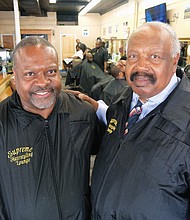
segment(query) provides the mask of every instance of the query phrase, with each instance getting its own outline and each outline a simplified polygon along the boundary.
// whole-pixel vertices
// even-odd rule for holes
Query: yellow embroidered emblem
[[[114,131],[116,130],[117,124],[117,120],[115,119],[111,119],[108,126],[107,132],[110,134]]]
[[[24,146],[22,147],[16,148],[10,151],[8,151],[8,160],[9,158],[10,162],[13,162],[18,166],[22,165],[27,164],[31,161],[30,160],[33,156],[33,148],[28,146]]]

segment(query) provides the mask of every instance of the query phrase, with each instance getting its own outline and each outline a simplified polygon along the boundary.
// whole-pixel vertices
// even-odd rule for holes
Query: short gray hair
[[[16,46],[14,49],[12,56],[13,66],[14,69],[16,65],[15,66],[16,60],[16,56],[20,49],[25,48],[23,47],[34,46],[41,45],[46,47],[50,47],[53,48],[58,59],[58,55],[56,50],[52,44],[44,38],[37,36],[31,36],[29,37],[23,38]]]
[[[172,57],[177,56],[175,55],[180,54],[180,50],[181,48],[180,43],[178,39],[177,35],[173,28],[168,24],[161,22],[155,21],[151,21],[153,22],[149,22],[145,23],[139,27],[132,33],[130,37],[134,35],[133,34],[137,33],[142,30],[146,28],[156,27],[158,29],[162,32],[163,31],[167,32],[171,37],[171,41],[167,43],[170,43],[171,47],[171,53]]]

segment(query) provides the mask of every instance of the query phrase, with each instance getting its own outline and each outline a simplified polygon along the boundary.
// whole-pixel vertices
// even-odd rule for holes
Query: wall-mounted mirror
[[[179,66],[184,67],[188,64],[190,64],[190,54],[188,52],[188,46],[190,50],[190,38],[180,38],[179,40],[181,44],[181,50],[180,59],[178,63]]]
[[[107,39],[105,40],[108,51],[109,54],[112,59],[112,60],[116,61],[122,56],[126,54],[126,45],[127,41],[128,40],[124,39],[110,38],[112,39]]]

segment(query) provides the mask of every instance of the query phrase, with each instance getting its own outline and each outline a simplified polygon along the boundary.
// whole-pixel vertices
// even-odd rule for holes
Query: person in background
[[[91,90],[93,86],[94,85],[99,82],[103,79],[105,78],[105,74],[100,68],[93,60],[93,57],[91,53],[87,53],[86,56],[86,61],[81,65],[80,74],[80,82],[79,84],[83,91],[90,96],[91,96]]]
[[[95,39],[98,41],[102,41],[102,38],[100,36]]]
[[[86,60],[87,58],[87,54],[90,53],[91,49],[87,47],[84,52],[83,54],[84,56],[83,60]]]
[[[96,47],[91,50],[91,54],[93,55],[93,59],[95,63],[97,63],[102,70],[103,72],[107,73],[107,66],[108,56],[108,52],[106,48],[102,47],[102,41],[101,39],[97,39],[96,42]]]
[[[91,93],[91,97],[97,101],[100,99],[103,89],[107,86],[107,84],[113,80],[114,80],[114,77],[113,76],[109,74],[105,74],[105,77],[99,82],[92,86]]]
[[[67,77],[66,75],[65,85],[67,85],[74,86],[74,85],[78,86],[80,77],[80,72],[81,66],[84,60],[84,55],[82,50],[78,44],[76,47],[76,52],[71,58],[71,63],[70,63],[68,68],[67,69]]]
[[[76,53],[74,54],[73,55],[71,58],[76,59],[81,59],[82,62],[84,56],[83,53],[82,48],[78,45],[76,45]]]
[[[16,46],[13,55],[13,70],[16,89],[13,95],[0,103],[0,219],[11,220],[62,220],[66,219],[79,220],[89,219],[90,213],[89,188],[90,158],[91,151],[93,150],[96,116],[95,112],[92,106],[84,102],[72,95],[61,91],[61,79],[59,71],[58,58],[56,50],[48,41],[43,38],[37,37],[29,37],[21,40]]]
[[[76,45],[76,52],[70,57],[68,57],[64,59],[63,60],[64,69],[67,71],[68,74],[69,70],[70,70],[82,62],[84,58],[84,55],[82,50],[80,46],[78,45]]]
[[[87,48],[87,46],[83,43],[79,40],[81,39],[76,39],[76,43],[77,45],[75,46],[78,46],[82,49],[83,53],[84,53]]]
[[[177,36],[172,27],[167,24],[158,22],[148,22],[139,27],[131,35],[128,42],[127,51],[126,71],[125,75],[129,86],[113,104],[108,107],[106,114],[107,128],[98,154],[95,163],[92,176],[92,215],[91,219],[97,219],[101,220],[110,219],[128,219],[135,220],[139,219],[156,220],[188,220],[190,215],[190,135],[190,82],[184,73],[181,79],[176,75],[176,70],[180,54],[180,45]],[[95,108],[101,107],[100,103],[95,102]]]
[[[126,60],[120,60],[111,68],[110,75],[112,75],[114,78],[114,80],[111,80],[106,86],[103,90],[100,96],[100,99],[104,101],[108,106],[110,105],[114,97],[121,92],[121,90],[125,89],[128,85],[126,80],[125,79],[125,70]]]

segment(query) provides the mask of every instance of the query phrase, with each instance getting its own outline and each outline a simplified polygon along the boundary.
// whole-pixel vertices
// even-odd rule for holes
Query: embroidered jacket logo
[[[33,148],[28,146],[24,146],[22,147],[16,148],[10,151],[8,151],[8,160],[9,158],[10,162],[13,162],[18,166],[22,165],[27,164],[31,161],[30,160],[33,156]]]
[[[108,126],[107,132],[110,134],[114,131],[116,130],[117,124],[118,123],[116,119],[111,119]]]

